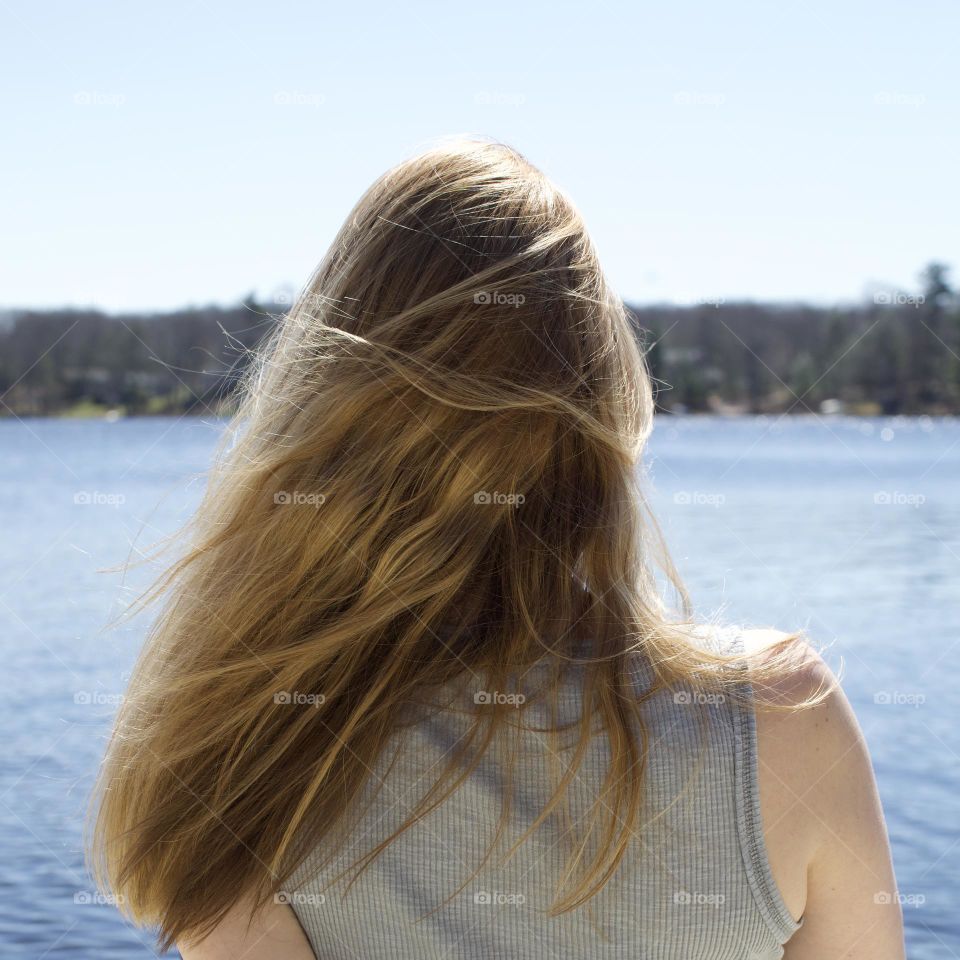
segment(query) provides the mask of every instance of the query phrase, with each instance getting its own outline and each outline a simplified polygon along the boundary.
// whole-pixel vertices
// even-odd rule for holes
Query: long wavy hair
[[[656,683],[735,684],[744,676],[692,638],[661,598],[657,569],[671,573],[645,511],[638,466],[655,410],[641,346],[620,300],[610,291],[581,217],[569,199],[523,156],[499,143],[456,140],[421,154],[380,176],[351,212],[322,263],[248,371],[235,418],[225,435],[198,511],[178,542],[183,548],[147,598],[162,603],[130,683],[100,775],[91,851],[95,875],[137,921],[157,926],[162,946],[208,933],[244,890],[266,903],[343,819],[411,701],[464,675],[481,677],[487,690],[510,690],[518,671],[545,660],[582,669],[582,714],[573,744],[560,744],[566,768],[540,821],[563,799],[591,738],[601,729],[609,744],[609,769],[579,846],[574,846],[554,911],[584,905],[614,874],[637,828],[647,748],[630,659],[641,654],[654,668]],[[515,704],[477,703],[471,732],[401,829],[448,796],[519,712]]]

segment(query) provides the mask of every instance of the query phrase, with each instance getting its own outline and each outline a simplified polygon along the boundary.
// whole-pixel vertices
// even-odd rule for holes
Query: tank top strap
[[[785,941],[798,930],[802,922],[794,919],[785,904],[772,874],[763,831],[759,786],[759,763],[755,698],[752,684],[745,679],[739,686],[740,697],[731,699],[731,717],[734,731],[735,789],[738,833],[745,871],[758,908],[774,933]],[[745,641],[742,629],[731,628],[718,631],[721,650],[730,655],[745,654]],[[737,665],[746,673],[747,665],[745,661]]]

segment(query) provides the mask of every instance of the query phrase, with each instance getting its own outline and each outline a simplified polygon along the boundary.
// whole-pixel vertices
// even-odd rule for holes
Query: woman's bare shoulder
[[[791,808],[795,813],[805,808],[815,818],[830,811],[833,817],[838,816],[836,801],[846,795],[849,784],[867,772],[872,777],[869,755],[859,723],[836,675],[810,643],[804,639],[773,630],[751,630],[744,633],[746,652],[753,654],[760,665],[778,664],[769,676],[758,679],[754,684],[757,703],[756,719],[761,776],[767,774],[801,791]],[[778,658],[775,654],[786,645],[787,654]]]
[[[833,954],[854,960],[866,957],[899,960],[903,957],[902,926],[886,830],[868,748],[852,708],[835,674],[808,642],[799,639],[790,644],[791,654],[773,676],[758,685],[757,735],[761,812],[771,870],[790,911],[805,922],[791,940],[786,958],[799,960]],[[744,648],[763,664],[789,636],[774,630],[755,630],[744,633]]]
[[[286,903],[274,898],[256,911],[250,898],[242,897],[205,938],[198,941],[182,941],[177,944],[183,960],[235,960],[242,957],[246,960],[315,960],[314,954],[292,908]]]

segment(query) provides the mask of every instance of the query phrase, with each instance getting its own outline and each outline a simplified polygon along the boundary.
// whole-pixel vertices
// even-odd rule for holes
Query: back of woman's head
[[[543,639],[545,615],[563,621],[573,571],[589,583],[616,543],[631,535],[636,458],[653,416],[649,385],[637,344],[619,302],[610,295],[582,221],[568,199],[521,156],[500,144],[469,142],[441,147],[394,168],[376,182],[352,212],[327,257],[277,333],[241,416],[251,444],[245,462],[267,493],[324,496],[323,510],[277,510],[270,496],[260,497],[256,519],[290,536],[292,549],[305,551],[312,563],[347,562],[353,586],[387,604],[392,595],[411,617],[411,600],[431,613],[457,614],[495,627],[475,656],[495,655],[502,646]],[[253,516],[226,508],[246,528]]]
[[[628,686],[627,653],[644,646],[666,651],[659,659],[681,671],[689,653],[671,643],[647,563],[636,478],[638,457],[653,416],[650,389],[641,354],[621,304],[609,291],[580,216],[567,198],[519,154],[500,144],[458,141],[424,153],[381,176],[354,208],[316,273],[250,370],[238,410],[181,557],[159,584],[167,599],[134,676],[105,765],[94,846],[103,879],[141,920],[159,923],[164,941],[203,930],[225,912],[239,887],[278,890],[312,846],[327,836],[363,783],[405,705],[420,691],[469,673],[502,690],[513,672],[545,656],[562,661],[587,644],[582,737],[589,737],[598,714],[611,740],[611,769],[590,855],[574,852],[580,878],[560,899],[563,910],[583,902],[607,880],[624,850],[635,816],[642,766]],[[478,705],[474,733],[434,785],[476,759],[506,719],[503,706]]]

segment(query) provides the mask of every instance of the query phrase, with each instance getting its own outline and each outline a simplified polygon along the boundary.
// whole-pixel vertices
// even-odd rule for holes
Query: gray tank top
[[[505,782],[504,770],[493,750],[455,793],[386,848],[347,890],[346,868],[401,824],[442,770],[463,729],[456,713],[436,712],[399,734],[396,749],[387,751],[370,784],[376,784],[332,862],[322,849],[312,853],[282,894],[294,910],[319,960],[475,960],[585,960],[775,960],[800,924],[791,917],[773,880],[763,839],[759,807],[755,721],[751,705],[676,689],[658,692],[642,707],[650,742],[645,785],[647,810],[630,852],[606,886],[586,906],[552,918],[547,912],[567,856],[560,820],[549,818],[506,860],[492,855],[472,879],[495,834]],[[521,833],[543,809],[555,783],[545,739],[532,731],[513,778],[511,822]],[[581,769],[572,795],[572,812],[588,809],[604,776],[606,758],[604,738],[598,736]],[[722,649],[740,651],[737,632],[713,633],[710,642]],[[577,710],[578,690],[575,677],[560,692],[573,717]],[[640,682],[651,674],[640,664]]]

